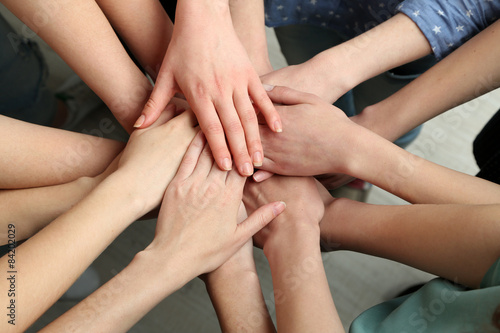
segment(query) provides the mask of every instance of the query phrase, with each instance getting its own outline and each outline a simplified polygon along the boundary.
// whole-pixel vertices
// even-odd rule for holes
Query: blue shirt
[[[417,24],[428,40],[437,59],[441,59],[500,17],[500,0],[494,0],[344,0],[265,0],[266,25],[273,27],[296,24],[305,24],[318,26],[335,30],[347,38],[351,38],[364,32],[385,21],[398,12],[402,12]]]

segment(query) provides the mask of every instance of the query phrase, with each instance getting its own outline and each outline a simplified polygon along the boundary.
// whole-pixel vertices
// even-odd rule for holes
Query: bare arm
[[[253,257],[253,243],[250,239],[242,248],[227,261],[214,271],[202,277],[217,315],[222,332],[237,332],[241,331],[258,333],[263,332],[271,333],[276,332],[274,325],[271,319],[264,300]],[[238,215],[238,220],[242,221],[248,216],[242,203]]]
[[[2,0],[3,4],[52,47],[63,59],[108,106],[122,125],[130,132],[133,124],[139,115],[152,89],[151,84],[129,57],[105,16],[94,0],[77,0],[70,3],[60,0],[22,2],[10,0]]]
[[[173,29],[173,24],[158,0],[139,1],[135,0],[124,1],[108,0],[97,0],[98,4],[120,36],[124,39],[127,45],[150,76],[155,80],[170,41]]]
[[[0,115],[0,131],[5,135],[0,141],[3,153],[0,163],[0,189],[28,188],[67,183],[84,176],[91,177],[102,173],[123,148],[124,144],[120,142],[93,136],[36,125],[17,120]],[[110,126],[115,126],[108,120],[104,119],[101,123],[103,131],[113,130]]]
[[[269,93],[274,102],[286,105],[277,106],[285,125],[291,129],[278,135],[269,132],[262,125],[261,135],[267,156],[261,169],[281,174],[306,176],[330,173],[342,173],[368,181],[412,203],[496,204],[500,202],[500,187],[487,181],[446,168],[409,153],[374,133],[348,119],[342,111],[332,106],[313,95],[302,93],[282,87],[276,87]]]
[[[327,206],[321,225],[321,236],[324,243],[329,244],[335,249],[352,250],[397,261],[471,287],[477,288],[488,269],[500,256],[500,248],[498,240],[500,236],[500,223],[498,217],[500,213],[500,205],[456,205],[450,204],[432,205],[379,206],[355,202],[347,199],[339,199]]]
[[[264,75],[273,70],[269,59],[265,29],[264,12],[264,2],[260,0],[229,0],[230,10],[234,28],[248,55],[258,75]]]
[[[413,128],[438,115],[460,104],[475,98],[500,86],[500,66],[498,59],[500,52],[500,46],[497,42],[500,37],[500,21],[497,21],[441,61],[408,85],[386,99],[374,105],[368,107],[359,115],[352,119],[358,123],[372,130],[378,134],[392,141]]]
[[[274,176],[261,184],[249,183],[245,190],[244,203],[250,211],[260,204],[273,200],[279,197],[287,202],[287,210],[253,238],[262,246],[271,268],[276,308],[277,324],[278,331],[289,332],[303,332],[307,331],[324,332],[343,332],[343,327],[339,318],[332,299],[321,256],[319,244],[319,239],[320,232],[318,224],[323,214],[324,207],[313,179],[302,177],[286,177]]]
[[[191,1],[179,0],[177,5],[176,20],[171,41],[162,64],[155,86],[145,107],[135,126],[141,128],[149,126],[157,117],[175,93],[182,92],[195,113],[211,147],[219,167],[224,170],[230,170],[233,161],[240,174],[247,176],[253,174],[253,166],[260,166],[263,158],[256,117],[256,107],[264,115],[270,128],[276,131],[281,131],[280,120],[271,102],[267,96],[259,78],[234,29],[227,0],[203,0]]]
[[[431,53],[431,48],[427,40],[416,24],[404,14],[397,14],[392,18],[368,31],[346,42],[320,53],[305,63],[295,66],[289,66],[271,73],[263,77],[263,82],[269,84],[287,86],[298,90],[315,94],[332,103],[345,93],[360,83],[390,69],[420,58]]]
[[[112,332],[125,332],[161,300],[199,274],[206,273],[214,270],[230,257],[258,231],[284,210],[284,205],[278,202],[267,205],[238,225],[236,218],[245,179],[234,172],[221,171],[215,164],[208,148],[198,134],[191,145],[177,174],[166,190],[159,216],[154,240],[147,248],[136,256],[130,265],[114,278],[46,328],[50,331],[56,330],[65,331],[70,327],[79,332],[97,331]],[[145,281],[150,287],[143,289]],[[184,205],[188,200],[193,205]]]
[[[108,245],[132,222],[158,205],[168,184],[173,177],[188,146],[196,132],[194,118],[191,113],[187,112],[161,126],[160,121],[164,122],[171,117],[165,114],[151,130],[134,132],[119,162],[119,169],[108,177],[86,197],[70,210],[55,220],[16,249],[15,253],[17,260],[16,269],[23,284],[17,284],[15,300],[17,308],[22,310],[22,315],[17,318],[16,329],[24,330],[28,327],[66,291],[77,278]],[[10,259],[5,256],[0,259],[0,266],[6,268]],[[12,328],[6,321],[1,321],[2,332]],[[2,279],[0,287],[8,290],[8,280]],[[2,303],[9,302],[6,293],[1,296]]]

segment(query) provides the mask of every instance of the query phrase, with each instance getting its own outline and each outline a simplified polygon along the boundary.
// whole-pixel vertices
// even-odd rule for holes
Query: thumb
[[[284,211],[286,207],[286,203],[278,201],[264,205],[255,211],[245,220],[238,225],[236,230],[237,238],[241,241],[241,245],[260,230],[269,224],[270,222]]]
[[[174,78],[170,72],[160,73],[152,92],[144,108],[140,117],[139,117],[134,125],[135,128],[144,128],[148,127],[156,121],[176,92],[175,89],[175,82]]]
[[[282,86],[270,86],[267,91],[269,98],[275,103],[286,105],[292,105],[309,103],[313,103],[317,97],[312,94],[295,90],[294,89]]]

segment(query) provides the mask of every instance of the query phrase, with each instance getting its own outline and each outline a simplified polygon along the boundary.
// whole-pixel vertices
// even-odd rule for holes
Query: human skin
[[[46,331],[66,331],[70,328],[75,331],[87,332],[92,331],[119,332],[127,331],[156,304],[196,276],[215,270],[236,252],[257,232],[285,209],[285,205],[279,201],[264,206],[241,223],[237,224],[237,215],[245,179],[235,171],[221,171],[215,163],[208,147],[199,133],[190,146],[176,175],[165,192],[157,223],[155,237],[150,245],[143,251],[139,252],[125,269],[107,283],[76,306],[45,328]],[[146,282],[150,287],[142,288]],[[192,204],[184,205],[188,201]]]
[[[236,253],[218,268],[212,272],[201,276],[206,285],[207,290],[217,315],[222,332],[237,332],[239,331],[261,333],[259,332],[267,332],[271,333],[276,332],[274,325],[267,309],[260,285],[253,255],[253,243],[251,238]],[[245,208],[241,203],[238,215],[238,221],[243,221],[247,216]]]
[[[159,1],[155,0],[149,0],[145,1],[139,0],[115,1],[117,0],[100,0],[96,1],[114,28],[130,49],[141,65],[151,77],[155,81],[172,35],[173,28],[173,24]]]
[[[106,104],[120,123],[128,132],[132,131],[134,124],[149,96],[152,86],[146,77],[130,58],[104,14],[95,1],[85,0],[72,1],[70,5],[66,1],[60,0],[41,1],[37,0],[24,3],[10,0],[1,0],[3,4],[24,23],[44,40]]]
[[[272,72],[272,68],[268,54],[267,40],[265,31],[264,10],[264,2],[262,1],[229,0],[229,7],[234,28],[252,63],[255,70],[259,76]]]
[[[270,128],[277,132],[281,130],[281,122],[260,81],[234,29],[231,19],[228,0],[200,0],[195,2],[182,0],[177,3],[175,24],[171,41],[162,64],[154,89],[135,125],[139,128],[147,127],[154,121],[175,93],[183,93],[197,117],[210,145],[218,165],[224,170],[231,168],[233,159],[240,174],[247,176],[253,174],[253,166],[260,166],[263,156],[254,106],[264,115]]]
[[[261,80],[266,84],[284,86],[305,92],[312,93],[331,103],[335,102],[337,99],[360,83],[390,69],[407,63],[420,58],[431,53],[431,47],[424,35],[413,21],[404,14],[399,13],[388,20],[368,31],[337,46],[331,48],[320,53],[311,59],[299,65],[289,66],[264,75]]]
[[[332,299],[321,256],[320,245],[320,230],[319,223],[323,217],[324,205],[313,177],[284,177],[276,175],[262,183],[250,182],[245,188],[244,202],[248,210],[252,211],[264,203],[274,201],[277,196],[287,201],[287,210],[266,227],[254,236],[254,240],[262,247],[270,265],[275,299],[277,324],[278,331],[291,332],[313,331],[318,332],[343,332],[343,327],[337,313]]]
[[[124,143],[103,138],[105,133],[112,130],[113,124],[107,119],[102,120],[97,134],[102,136],[94,136],[41,126],[21,121],[0,115],[0,130],[5,136],[0,141],[3,153],[0,162],[1,173],[0,178],[0,189],[16,189],[40,187],[71,182],[83,177],[94,177],[103,172],[124,147]]]
[[[274,173],[285,175],[308,176],[330,173],[341,173],[362,179],[387,190],[412,203],[449,203],[476,204],[497,203],[500,195],[499,187],[487,181],[451,170],[414,155],[396,146],[390,142],[365,128],[354,123],[343,112],[316,96],[299,92],[283,87],[276,87],[268,93],[275,103],[283,104],[276,107],[281,116],[283,123],[290,128],[277,136],[261,126],[261,135],[266,155],[262,169]]]
[[[17,284],[16,305],[23,313],[17,317],[16,326],[11,326],[5,320],[0,323],[1,331],[24,331],[61,296],[102,251],[131,223],[160,204],[166,187],[174,176],[187,148],[198,130],[192,113],[186,112],[166,123],[170,116],[166,112],[151,129],[134,132],[118,162],[118,168],[72,208],[15,249],[15,255],[18,260],[15,269],[22,273],[22,284]],[[8,267],[8,255],[0,259],[0,267]],[[0,287],[9,290],[8,280],[2,279]],[[2,297],[3,302],[9,302],[6,292]],[[54,273],[58,278],[54,279]]]
[[[368,254],[396,261],[439,276],[472,288],[478,288],[486,272],[500,256],[500,247],[497,240],[500,235],[500,223],[498,219],[500,212],[500,201],[494,204],[488,203],[462,204],[467,198],[456,203],[451,200],[446,204],[441,203],[393,206],[372,205],[352,201],[348,199],[337,199],[325,207],[325,214],[321,223],[321,236],[323,244],[333,250],[349,250]]]
[[[500,21],[497,21],[453,52],[437,64],[399,91],[380,102],[365,108],[360,115],[353,117],[353,121],[392,141],[396,139],[401,135],[439,114],[451,109],[456,106],[480,96],[500,86],[500,65],[497,60],[500,53],[500,47],[497,42],[500,34]]]

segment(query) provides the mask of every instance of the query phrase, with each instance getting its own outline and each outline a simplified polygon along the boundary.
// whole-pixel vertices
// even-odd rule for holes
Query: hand
[[[245,187],[243,200],[248,211],[250,212],[262,205],[273,201],[277,198],[283,198],[287,203],[287,211],[254,236],[254,244],[265,249],[266,245],[274,242],[282,236],[290,232],[300,231],[306,233],[310,231],[317,236],[319,241],[319,221],[323,218],[324,210],[324,206],[322,197],[319,192],[316,181],[312,178],[308,177],[284,177],[275,175],[263,183],[257,183],[249,181]],[[274,239],[273,241],[269,242],[270,239]]]
[[[245,178],[239,175],[236,170],[222,171],[215,164],[209,148],[205,143],[201,132],[192,142],[175,177],[166,190],[158,220],[155,238],[145,251],[155,251],[161,263],[163,257],[172,258],[179,260],[178,264],[183,267],[187,279],[212,271],[218,267],[239,249],[259,230],[267,224],[284,210],[284,204],[280,202],[270,203],[260,208],[241,223],[237,225],[237,215],[242,195]]]
[[[315,177],[325,188],[329,190],[333,190],[338,188],[350,182],[356,178],[348,175],[335,173],[316,175]],[[267,171],[263,170],[259,170],[253,174],[252,178],[257,182],[262,182],[272,177],[274,173]]]
[[[144,214],[158,206],[168,185],[174,176],[189,145],[199,129],[196,127],[196,120],[191,111],[187,111],[172,119],[176,107],[172,105],[165,110],[157,121],[149,129],[134,130],[119,160],[117,172],[127,172],[131,181],[137,184],[137,197],[144,201]]]
[[[285,130],[278,135],[261,126],[261,138],[266,155],[261,169],[282,175],[309,176],[331,173],[348,173],[348,164],[351,160],[350,138],[357,133],[357,126],[339,109],[325,102],[318,97],[311,94],[299,92],[285,87],[276,87],[267,93],[274,102],[284,105],[275,106],[282,118]]]
[[[243,270],[253,272],[256,270],[253,255],[253,242],[251,237],[240,249],[218,268],[211,272],[200,276],[206,284],[207,283],[218,278],[231,278],[235,273],[238,274]],[[243,222],[248,216],[243,202],[241,202],[239,207],[237,219],[239,223]]]
[[[260,140],[255,107],[264,115],[269,127],[276,132],[281,130],[280,119],[233,28],[230,15],[227,8],[222,10],[211,4],[207,6],[197,2],[196,6],[191,7],[183,2],[179,2],[173,36],[165,57],[152,93],[136,126],[143,128],[149,126],[158,116],[160,112],[177,91],[183,93],[198,119],[202,130],[206,136],[218,165],[223,170],[229,170],[232,166],[230,149],[240,175],[250,176],[253,172],[253,166],[260,166],[263,158],[263,152]]]
[[[314,58],[299,65],[291,65],[266,74],[261,76],[261,81],[265,84],[277,86],[285,86],[303,92],[314,94],[332,104],[350,89],[342,88],[342,78],[334,78],[335,74],[340,71],[325,71],[324,68],[318,66],[318,61]],[[335,84],[329,84],[329,82],[335,82]],[[329,67],[332,64],[328,63]]]

